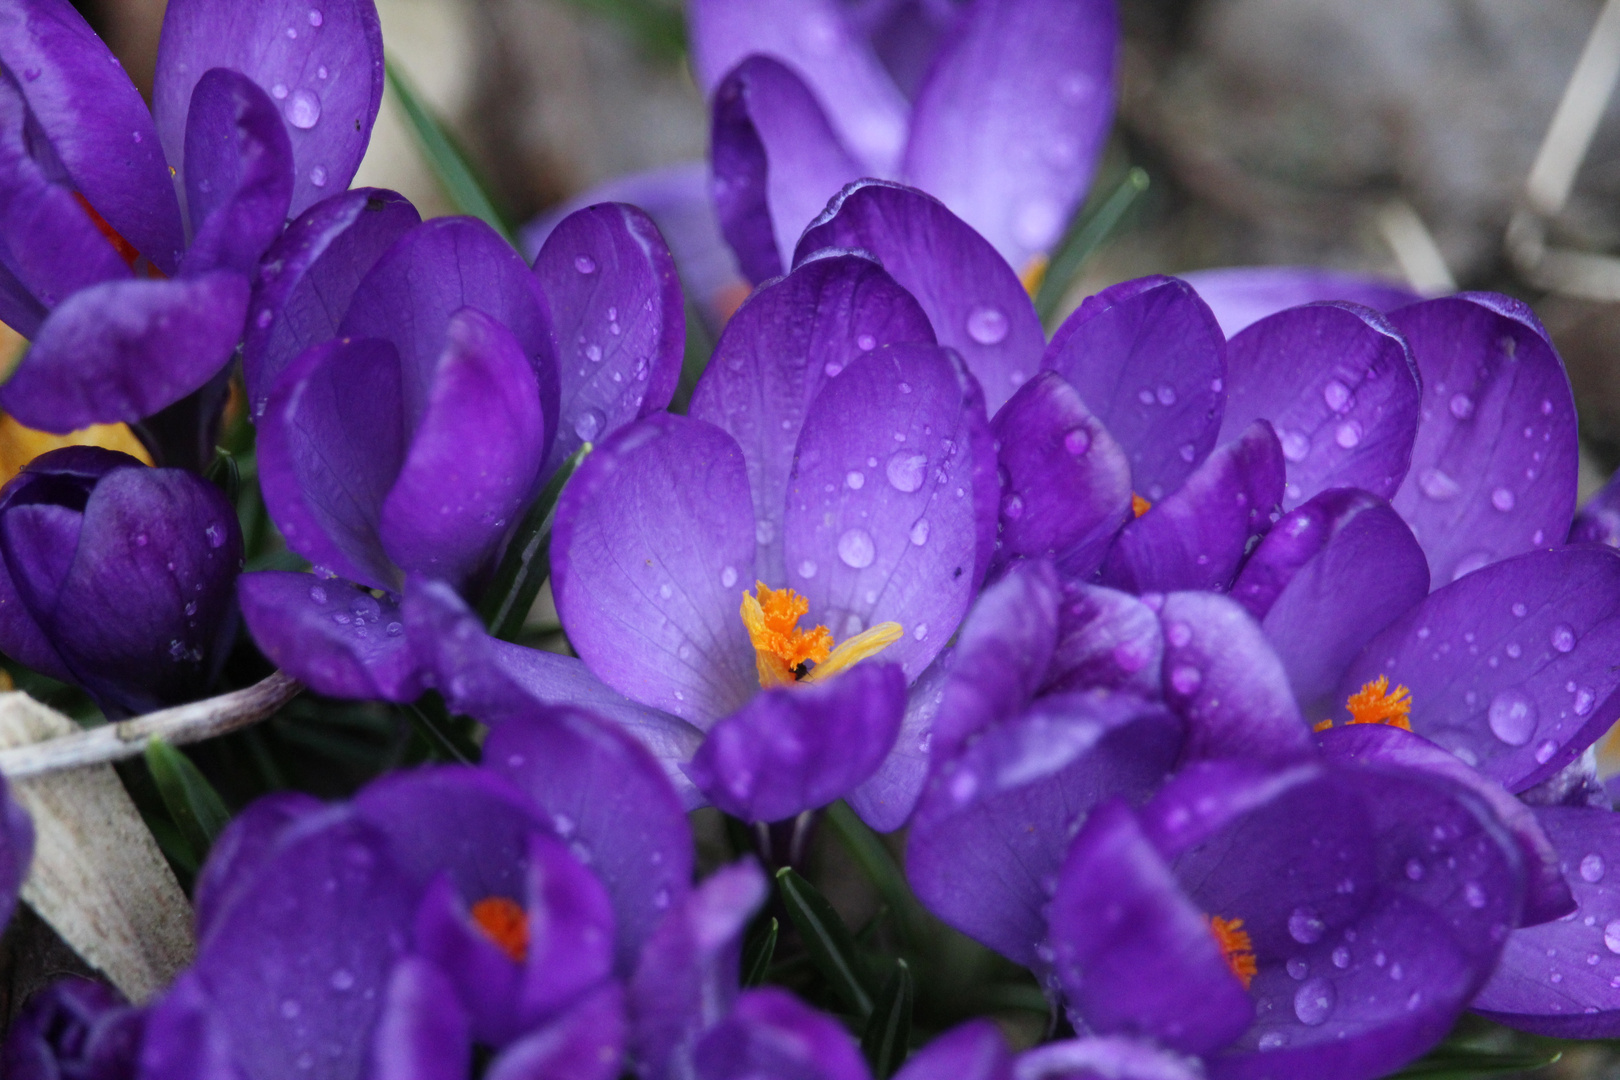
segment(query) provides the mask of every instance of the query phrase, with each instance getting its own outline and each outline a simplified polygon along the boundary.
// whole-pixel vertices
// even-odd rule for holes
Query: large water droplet
[[[328,176],[327,171],[324,166],[316,165],[311,168],[309,175],[309,179],[312,185],[318,188],[326,186]]]
[[[307,21],[311,27],[318,28],[322,26],[324,21],[323,14],[318,10],[312,9],[308,12]]]
[[[1579,872],[1582,879],[1589,883],[1597,883],[1603,879],[1606,868],[1604,860],[1601,855],[1593,852],[1583,857],[1579,865]]]
[[[988,346],[997,344],[1006,338],[1009,330],[1009,323],[1005,314],[997,308],[986,305],[979,305],[972,309],[967,318],[966,330],[972,340],[982,345]]]
[[[1288,931],[1295,941],[1305,945],[1313,944],[1322,938],[1326,928],[1324,922],[1313,910],[1303,907],[1294,909],[1288,920]]]
[[[605,417],[600,411],[594,408],[587,408],[575,419],[573,427],[576,434],[581,440],[588,441],[596,437],[605,425]]]
[[[799,575],[806,579],[814,578],[818,568],[814,561],[806,559],[801,562],[798,568]]]
[[[1445,501],[1456,497],[1461,491],[1460,484],[1438,468],[1430,468],[1421,473],[1418,480],[1419,488],[1427,497],[1436,501]]]
[[[578,254],[574,261],[574,265],[577,272],[583,275],[588,275],[594,273],[597,269],[597,264],[593,258],[586,254]]]
[[[1474,401],[1465,394],[1457,393],[1450,399],[1449,409],[1453,416],[1459,419],[1467,419],[1474,413]]]
[[[721,579],[723,587],[728,588],[734,587],[738,579],[738,575],[737,571],[734,567],[728,566],[722,572]]]
[[[1310,980],[1299,987],[1294,997],[1294,1013],[1301,1023],[1311,1027],[1324,1023],[1332,1011],[1336,1000],[1336,993],[1333,983],[1327,979],[1318,977]]]
[[[1331,380],[1323,387],[1323,398],[1328,407],[1336,412],[1345,412],[1351,401],[1351,391],[1337,380]]]
[[[288,123],[301,130],[311,129],[319,122],[321,115],[321,104],[319,98],[308,89],[300,89],[293,92],[284,107],[283,112]]]
[[[1488,709],[1488,723],[1493,734],[1504,743],[1513,746],[1522,746],[1529,742],[1535,731],[1537,723],[1537,712],[1535,704],[1522,692],[1511,689],[1498,692],[1493,698]]]
[[[920,547],[926,545],[930,529],[928,521],[920,518],[913,526],[909,533],[911,544]]]
[[[1335,441],[1340,448],[1347,449],[1352,449],[1358,445],[1362,437],[1362,427],[1358,420],[1349,420],[1339,425],[1335,433]]]
[[[1286,962],[1285,967],[1289,976],[1297,981],[1304,980],[1309,972],[1309,963],[1300,957],[1291,958]]]
[[[1517,502],[1513,492],[1505,487],[1498,487],[1492,492],[1491,501],[1494,508],[1501,512],[1507,512],[1512,510]]]
[[[1574,629],[1567,624],[1559,624],[1551,631],[1551,645],[1558,653],[1569,653],[1574,649],[1576,641]]]
[[[863,569],[871,564],[875,557],[875,546],[870,533],[863,529],[855,528],[844,532],[837,542],[837,549],[840,559],[848,566],[854,569]]]
[[[915,492],[922,486],[927,467],[927,459],[924,455],[909,451],[902,450],[894,453],[889,459],[886,466],[886,475],[891,485],[896,489],[905,493]]]
[[[1286,430],[1279,433],[1279,439],[1284,456],[1288,461],[1297,463],[1303,461],[1308,456],[1310,448],[1310,442],[1308,437],[1302,433]]]

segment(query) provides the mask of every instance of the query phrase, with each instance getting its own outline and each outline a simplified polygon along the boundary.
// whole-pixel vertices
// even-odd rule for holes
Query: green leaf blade
[[[915,998],[915,980],[905,959],[896,959],[894,969],[877,997],[872,1014],[862,1035],[862,1049],[877,1080],[886,1080],[899,1070],[907,1057]]]
[[[592,449],[592,443],[586,442],[561,464],[525,514],[507,547],[506,551],[479,603],[479,614],[492,635],[507,641],[516,641],[530,609],[549,575],[549,544],[557,506],[565,485]]]
[[[789,867],[783,867],[776,875],[779,893],[812,961],[844,1005],[864,1020],[873,1014],[874,999],[863,973],[861,960],[852,933],[833,907],[813,885]]]
[[[154,737],[146,744],[145,759],[161,798],[182,837],[200,866],[214,840],[230,821],[230,812],[212,785],[184,754],[168,743]]]

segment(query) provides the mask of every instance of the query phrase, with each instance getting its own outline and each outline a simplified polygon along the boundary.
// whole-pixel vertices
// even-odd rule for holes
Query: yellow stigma
[[[1206,923],[1229,968],[1247,990],[1258,972],[1258,968],[1250,936],[1243,928],[1243,920],[1206,916]]]
[[[1350,724],[1380,723],[1410,731],[1409,713],[1411,708],[1410,691],[1402,685],[1397,685],[1392,692],[1388,690],[1389,685],[1387,676],[1381,675],[1376,679],[1365,683],[1358,692],[1347,699],[1346,706],[1352,717]]]
[[[798,620],[809,612],[809,600],[789,589],[772,590],[762,582],[756,582],[757,596],[744,591],[740,613],[756,653],[756,666],[761,686],[766,688],[824,680],[881,651],[901,636],[903,627],[893,622],[880,623],[834,647],[831,631],[819,624],[806,631],[797,627]]]
[[[1030,258],[1020,274],[1021,283],[1030,297],[1034,298],[1039,291],[1044,281],[1049,265],[1049,259],[1046,255],[1038,253]]]
[[[1152,503],[1138,495],[1133,493],[1132,498],[1132,508],[1134,517],[1140,517],[1152,508]]]

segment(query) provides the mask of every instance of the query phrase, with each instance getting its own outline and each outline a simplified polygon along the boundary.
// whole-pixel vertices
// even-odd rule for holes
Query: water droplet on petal
[[[864,486],[865,478],[863,473],[859,471],[850,471],[846,476],[846,483],[849,488],[853,490],[859,490]]]
[[[1473,400],[1465,394],[1459,393],[1450,398],[1449,409],[1453,416],[1459,419],[1467,419],[1472,415],[1475,406]]]
[[[734,567],[728,566],[724,568],[721,576],[722,586],[729,589],[734,586],[738,579],[738,575],[737,571]]]
[[[1606,868],[1603,857],[1595,852],[1584,856],[1579,866],[1579,872],[1582,879],[1589,883],[1597,883],[1603,879]]]
[[[1488,723],[1491,730],[1498,739],[1511,746],[1522,746],[1529,742],[1537,726],[1537,711],[1533,702],[1520,691],[1509,689],[1497,693],[1491,701],[1488,712]]]
[[[285,100],[288,95],[288,88],[282,83],[278,82],[271,87],[271,95],[277,100]]]
[[[672,598],[673,590],[671,584],[665,583],[660,586],[659,593],[662,599],[668,600]]]
[[[319,98],[306,88],[294,91],[284,107],[283,112],[288,123],[301,130],[311,129],[319,122],[321,115],[321,104]]]
[[[1156,399],[1160,405],[1168,407],[1174,404],[1177,399],[1177,395],[1174,389],[1167,385],[1161,385],[1156,392]]]
[[[1310,442],[1308,437],[1302,433],[1291,431],[1284,431],[1279,433],[1279,439],[1284,456],[1288,461],[1297,463],[1303,461],[1308,456],[1310,449]]]
[[[840,559],[848,566],[854,569],[864,569],[875,560],[875,545],[870,533],[863,529],[855,528],[847,531],[838,539],[837,548]]]
[[[587,408],[575,419],[573,427],[576,434],[581,440],[588,441],[596,437],[605,425],[605,417],[600,411],[594,408]]]
[[[1333,951],[1331,955],[1331,959],[1334,966],[1342,970],[1348,968],[1350,961],[1350,957],[1349,950],[1344,946],[1338,946]]]
[[[967,317],[966,330],[972,340],[982,345],[989,346],[997,344],[1006,338],[1009,330],[1009,322],[1004,313],[997,308],[986,305],[980,305],[973,308]]]
[[[1091,444],[1091,436],[1085,428],[1075,428],[1066,434],[1064,438],[1064,446],[1068,453],[1075,456],[1085,455]]]
[[[324,187],[327,182],[327,171],[322,165],[316,165],[309,171],[309,178],[312,185],[318,188]]]
[[[1461,491],[1460,484],[1438,468],[1430,468],[1421,473],[1418,479],[1419,489],[1429,498],[1436,501],[1445,501],[1456,497]]]
[[[1274,1030],[1266,1032],[1259,1037],[1257,1045],[1262,1050],[1272,1050],[1284,1046],[1285,1038],[1280,1032]]]
[[[1173,670],[1170,677],[1171,686],[1179,693],[1183,695],[1192,695],[1201,684],[1202,674],[1197,668],[1190,665],[1180,665]]]
[[[1609,951],[1616,954],[1620,954],[1620,918],[1609,922],[1604,929],[1604,942]]]
[[[355,982],[355,975],[346,969],[339,969],[334,971],[330,979],[330,983],[334,990],[342,992],[352,988]]]
[[[320,585],[310,586],[309,593],[311,600],[317,604],[323,604],[327,603],[328,597],[326,590]]]
[[[1536,761],[1540,764],[1544,764],[1552,758],[1557,750],[1557,744],[1551,740],[1545,740],[1537,745],[1534,755]]]
[[[801,562],[798,568],[798,572],[800,576],[806,579],[813,578],[817,571],[817,566],[815,562],[807,559]]]
[[[1422,862],[1415,858],[1408,860],[1405,866],[1405,873],[1408,879],[1414,881],[1419,881],[1426,875],[1426,869]]]
[[[1321,977],[1310,980],[1299,987],[1294,997],[1294,1013],[1301,1023],[1308,1026],[1316,1026],[1324,1023],[1332,1011],[1336,1000],[1336,991],[1332,982]]]
[[[909,533],[911,544],[921,547],[926,544],[929,533],[929,522],[925,519],[919,519],[913,526]]]
[[[1576,640],[1573,628],[1567,624],[1559,624],[1551,631],[1551,645],[1558,653],[1569,653],[1574,649]]]
[[[1467,882],[1464,887],[1463,893],[1465,901],[1469,907],[1477,910],[1483,908],[1488,900],[1482,887],[1476,882]]]
[[[1308,962],[1301,958],[1295,957],[1288,960],[1285,965],[1288,974],[1297,981],[1304,980],[1308,974],[1309,968]]]
[[[913,632],[914,639],[919,642],[924,641],[927,637],[929,629],[926,623],[922,623],[917,626]]]
[[[1335,441],[1340,448],[1347,449],[1352,449],[1358,445],[1362,437],[1362,427],[1359,421],[1351,420],[1339,425],[1335,434]]]
[[[922,486],[927,467],[927,459],[924,455],[909,451],[902,450],[894,453],[889,459],[886,466],[887,479],[895,489],[905,493],[915,492]]]
[[[1323,398],[1328,407],[1336,412],[1344,412],[1351,401],[1351,391],[1337,380],[1331,380],[1323,387]]]
[[[1304,907],[1294,909],[1288,920],[1288,929],[1291,937],[1301,944],[1313,944],[1322,938],[1326,928],[1324,921],[1313,911]]]
[[[1499,487],[1492,492],[1491,501],[1494,508],[1501,512],[1508,512],[1514,508],[1516,500],[1512,491],[1504,487]]]

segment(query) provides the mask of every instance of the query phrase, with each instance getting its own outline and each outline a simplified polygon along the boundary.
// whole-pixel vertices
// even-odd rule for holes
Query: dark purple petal
[[[26,426],[62,434],[97,423],[130,422],[145,418],[202,386],[226,364],[241,334],[249,296],[248,279],[226,270],[186,279],[109,281],[77,292],[58,305],[41,328],[29,351],[0,391],[0,406]]]
[[[1220,439],[1231,439],[1257,419],[1267,419],[1276,431],[1288,463],[1284,506],[1290,509],[1329,487],[1357,487],[1390,499],[1408,472],[1419,414],[1420,376],[1407,346],[1393,326],[1374,311],[1351,304],[1327,303],[1302,306],[1265,318],[1232,338],[1227,347],[1228,395]]]
[[[22,284],[0,257],[0,320],[26,338],[32,339],[37,333],[47,314],[46,309]]]
[[[1266,421],[1256,421],[1237,439],[1217,449],[1187,480],[1185,484],[1124,527],[1103,562],[1100,581],[1112,587],[1133,592],[1208,589],[1223,591],[1231,585],[1243,556],[1270,529],[1284,497],[1286,462],[1276,434]]]
[[[516,338],[536,371],[546,432],[557,431],[559,390],[555,348],[541,287],[519,255],[487,225],[473,218],[449,217],[426,221],[401,237],[378,260],[356,288],[339,330],[343,336],[380,338],[392,342],[399,351],[404,375],[404,413],[409,427],[415,427],[427,406],[439,360],[447,345],[451,315],[464,308],[473,307],[505,326]],[[400,319],[402,310],[413,313],[410,319]]]
[[[1588,500],[1575,516],[1568,538],[1570,543],[1601,543],[1613,547],[1620,547],[1620,484],[1612,477],[1609,482]]]
[[[1596,808],[1542,807],[1534,815],[1556,848],[1564,880],[1578,907],[1559,920],[1515,931],[1509,938],[1495,975],[1473,1001],[1473,1008],[1489,1018],[1519,1029],[1562,1038],[1614,1038],[1620,1029],[1620,907],[1612,873],[1620,864],[1620,815]]]
[[[746,276],[758,283],[781,275],[789,264],[795,241],[840,189],[867,171],[842,145],[810,89],[793,70],[767,55],[753,55],[742,61],[717,87],[713,101],[711,152],[714,206],[721,230]]]
[[[558,346],[561,387],[561,423],[552,451],[552,463],[561,462],[584,441],[598,440],[632,420],[666,408],[679,380],[685,348],[685,309],[674,260],[652,218],[634,206],[606,202],[569,215],[553,231],[532,267],[548,302]]]
[[[180,163],[184,125],[195,85],[211,67],[234,69],[253,80],[276,101],[292,142],[295,179],[290,212],[296,216],[328,194],[346,189],[360,163],[381,101],[384,78],[380,23],[372,0],[325,0],[318,7],[301,0],[242,5],[226,0],[178,0],[166,8],[153,93],[153,111],[169,162]]]
[[[1099,803],[1116,795],[1140,803],[1163,781],[1179,753],[1183,736],[1179,721],[1159,707],[1130,696],[1099,694],[1042,697],[1026,714],[988,729],[953,761],[937,766],[914,816],[909,833],[906,862],[908,878],[920,899],[945,922],[1019,963],[1035,968],[1046,931],[1043,911],[1075,827]]]
[[[771,987],[749,990],[739,997],[731,1013],[702,1037],[693,1053],[695,1072],[699,1080],[743,1080],[764,1076],[790,1078],[797,1080],[869,1080],[870,1073],[851,1036],[836,1020],[807,1006],[787,991]]]
[[[1286,671],[1295,697],[1309,715],[1318,718],[1328,715],[1336,703],[1330,699],[1344,670],[1370,638],[1427,596],[1430,578],[1425,555],[1400,515],[1380,499],[1352,489],[1330,489],[1281,518],[1248,561],[1233,590],[1233,598],[1257,617]]]
[[[630,738],[579,713],[558,710],[543,718],[517,719],[494,728],[484,747],[484,765],[510,780],[548,814],[557,833],[589,854],[591,868],[612,897],[617,933],[617,970],[628,975],[648,938],[669,909],[683,903],[693,871],[692,836],[682,804],[657,762]]]
[[[257,645],[271,662],[318,693],[331,697],[411,702],[422,693],[423,682],[405,634],[399,604],[388,595],[378,600],[370,591],[339,579],[321,579],[309,574],[272,571],[244,574],[237,585],[242,615]]]
[[[1163,638],[1157,613],[1137,598],[1115,590],[1066,581],[1059,611],[1058,638],[1040,691],[1046,693],[1083,690],[1094,687],[1127,691],[1148,699],[1160,696],[1163,647]]]
[[[553,1077],[565,1077],[569,1080],[611,1080],[621,1074],[624,1048],[627,1037],[623,990],[611,983],[594,990],[562,1015],[506,1047],[484,1074],[484,1080],[548,1080]]]
[[[1201,912],[1186,895],[1125,804],[1110,801],[1090,813],[1063,862],[1048,914],[1054,970],[1069,1004],[1094,1032],[1145,1036],[1183,1053],[1209,1053],[1232,1041],[1252,1023],[1257,1010],[1229,966]]]
[[[1608,548],[1579,546],[1523,555],[1493,564],[1438,590],[1371,640],[1339,682],[1339,702],[1381,675],[1411,691],[1411,729],[1459,756],[1517,793],[1558,772],[1608,729],[1619,706],[1620,673],[1612,659],[1620,645],[1620,555]]]
[[[701,1032],[724,1017],[737,997],[742,936],[752,916],[768,896],[767,880],[751,860],[723,868],[695,887],[658,927],[647,944],[629,988],[633,1046],[650,1080],[689,1075],[692,1043]]]
[[[726,325],[692,398],[689,415],[725,429],[742,446],[757,521],[759,573],[773,581],[785,578],[780,535],[797,440],[807,412],[824,385],[866,352],[894,343],[933,343],[934,333],[923,310],[879,265],[862,255],[840,253],[811,260],[778,281],[767,283],[748,298]]]
[[[915,297],[931,321],[940,343],[958,350],[983,388],[988,412],[994,414],[1024,381],[1036,374],[1045,345],[1044,333],[1024,285],[993,247],[939,201],[917,190],[879,181],[862,180],[844,189],[801,237],[794,254],[795,266],[824,248],[859,249],[875,255],[894,279]]]
[[[948,648],[909,686],[906,708],[894,746],[874,774],[845,795],[846,802],[870,827],[879,832],[891,832],[901,827],[909,818],[926,782],[929,768],[934,718],[942,700],[942,686],[948,673],[950,652]]]
[[[996,415],[992,424],[1003,472],[999,557],[1050,555],[1070,576],[1087,579],[1097,570],[1116,532],[1131,515],[1133,475],[1125,454],[1105,426],[1092,415],[1069,383],[1053,372],[1042,372],[1023,385]]]
[[[32,823],[28,816],[8,795],[4,783],[0,781],[0,927],[8,923],[15,906],[17,894],[27,874],[33,855],[35,838]]]
[[[418,955],[403,958],[393,969],[384,992],[383,1005],[371,1039],[372,1051],[366,1075],[367,1080],[464,1080],[472,1046],[468,1015],[449,980],[434,964]]]
[[[284,228],[294,184],[291,149],[285,128],[270,97],[251,80],[238,72],[218,68],[208,71],[196,85],[187,119],[184,173],[188,211],[194,236],[180,271],[188,276],[223,267],[251,277],[263,252]]]
[[[258,429],[258,466],[266,507],[292,549],[332,572],[371,587],[398,590],[402,576],[384,550],[378,531],[384,500],[399,474],[406,450],[399,356],[389,343],[371,339],[345,341],[336,339],[311,347],[280,375],[274,387]]]
[[[976,386],[952,354],[935,346],[892,346],[859,358],[817,395],[799,436],[783,525],[786,582],[810,600],[809,617],[842,640],[883,622],[898,622],[904,635],[882,653],[884,661],[901,664],[910,682],[931,663],[963,617],[985,570],[994,496],[993,449]]]
[[[1421,372],[1424,388],[1422,415],[1409,474],[1392,501],[1423,545],[1437,582],[1448,582],[1489,562],[1561,542],[1568,533],[1575,503],[1578,451],[1572,390],[1557,353],[1539,330],[1471,299],[1455,297],[1428,301],[1401,309],[1389,318],[1406,338]]]
[[[1421,299],[1414,291],[1392,280],[1311,267],[1277,266],[1222,268],[1196,271],[1183,275],[1214,312],[1225,335],[1229,338],[1263,318],[1289,308],[1320,301],[1347,301],[1386,313]]]
[[[1118,1080],[1199,1080],[1204,1075],[1200,1066],[1195,1060],[1167,1051],[1152,1043],[1119,1036],[1081,1038],[1042,1045],[1019,1056],[1014,1067],[1014,1080],[1069,1080],[1082,1077],[1105,1076]]]
[[[113,54],[71,6],[58,0],[24,0],[9,7],[0,24],[0,61],[17,81],[16,85],[72,187],[81,192],[107,222],[164,272],[174,273],[184,241],[177,201],[150,112]]]
[[[1012,1058],[1005,1038],[994,1023],[985,1019],[975,1019],[962,1024],[939,1036],[913,1054],[896,1076],[898,1080],[1012,1080]]]
[[[198,939],[206,941],[218,914],[229,906],[234,890],[255,888],[256,875],[292,826],[323,809],[321,801],[303,793],[282,791],[259,798],[235,816],[216,839],[209,852],[209,857],[197,877],[193,892]]]
[[[121,1080],[135,1076],[145,1017],[108,985],[70,975],[34,992],[13,1019],[0,1055],[0,1068],[10,1080]]]
[[[1179,487],[1214,447],[1223,417],[1226,342],[1208,307],[1186,283],[1172,278],[1149,277],[1116,285],[1086,299],[1055,333],[1041,364],[1063,376],[1126,452],[1136,490],[1153,502]]]
[[[753,585],[754,523],[742,458],[736,443],[722,431],[700,421],[660,413],[620,431],[589,456],[565,489],[557,510],[552,545],[552,580],[558,610],[573,646],[596,677],[633,700],[669,712],[703,727],[735,710],[759,690],[754,652],[740,614],[741,596]]]
[[[358,284],[384,250],[421,220],[415,208],[400,195],[379,189],[365,188],[340,194],[315,205],[291,225],[265,254],[250,305],[250,318],[243,346],[243,372],[253,417],[262,417],[272,387],[281,371],[308,347],[337,336],[339,325]]]
[[[905,100],[846,19],[847,8],[831,0],[774,0],[764,5],[733,0],[700,0],[691,5],[688,17],[692,41],[693,63],[700,87],[711,94],[725,75],[752,53],[773,56],[790,67],[808,83],[847,143],[878,173],[891,171],[897,164],[905,142],[908,110]]]
[[[394,482],[382,504],[378,533],[389,559],[407,572],[429,575],[460,585],[483,565],[528,502],[548,445],[535,374],[518,341],[503,325],[476,309],[469,308],[453,313],[426,404]]]
[[[40,673],[64,682],[73,680],[73,676],[33,614],[6,566],[4,558],[0,556],[0,653]],[[59,509],[39,515],[46,519],[33,522],[33,526],[50,528],[61,535],[76,535],[76,524],[71,513]]]
[[[738,711],[716,723],[686,769],[712,803],[727,813],[751,822],[774,822],[829,804],[871,776],[895,743],[906,704],[905,679],[897,665],[874,661],[860,664],[824,683],[763,690]]]
[[[1054,248],[1085,192],[1113,121],[1115,55],[1119,40],[1118,18],[1112,0],[991,0],[972,5],[945,39],[917,95],[902,171],[905,180],[936,195],[986,238],[1021,272]]]

